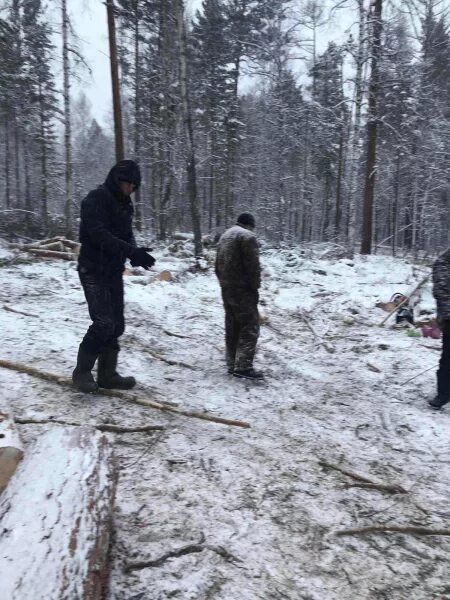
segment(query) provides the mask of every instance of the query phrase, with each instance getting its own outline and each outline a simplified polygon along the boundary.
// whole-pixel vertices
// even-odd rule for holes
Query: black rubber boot
[[[448,403],[450,400],[448,397],[445,397],[438,395],[437,396],[428,402],[428,403],[432,408],[439,409]]]
[[[255,370],[254,368],[249,368],[248,369],[244,369],[238,370],[236,368],[232,374],[236,377],[254,380],[260,380],[264,379],[264,375],[263,372]]]
[[[84,393],[90,393],[94,392],[99,388],[93,377],[91,372],[95,364],[98,355],[88,353],[80,347],[78,353],[76,368],[74,370],[72,376],[72,380],[75,387],[80,391]]]
[[[98,386],[103,388],[112,389],[118,389],[127,390],[133,388],[136,384],[135,378],[131,376],[125,377],[121,376],[116,372],[118,356],[118,350],[112,349],[110,348],[100,354],[98,362]]]

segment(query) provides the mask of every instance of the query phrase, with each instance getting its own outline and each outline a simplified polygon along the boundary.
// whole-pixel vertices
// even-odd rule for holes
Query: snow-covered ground
[[[250,422],[252,429],[241,429],[173,415],[104,397],[82,395],[19,373],[0,369],[0,393],[10,400],[17,417],[56,418],[88,423],[105,421],[128,425],[164,424],[166,431],[150,434],[109,434],[114,445],[120,474],[115,517],[115,536],[109,600],[283,600],[340,600],[344,599],[441,600],[450,598],[448,571],[450,540],[444,536],[419,537],[411,534],[377,533],[339,537],[338,530],[377,524],[448,528],[450,513],[450,411],[432,412],[425,403],[433,394],[440,341],[408,336],[405,331],[376,326],[386,314],[374,306],[377,300],[387,301],[394,292],[409,292],[427,272],[427,268],[389,257],[357,257],[354,261],[307,258],[298,250],[263,251],[264,283],[260,298],[268,321],[262,328],[256,364],[267,372],[266,382],[258,385],[227,376],[223,354],[223,313],[219,290],[212,269],[203,274],[183,273],[190,262],[159,251],[157,269],[182,273],[174,283],[151,281],[152,275],[126,277],[127,330],[122,340],[121,371],[136,374],[142,393],[186,408]],[[0,267],[0,304],[1,358],[27,363],[48,371],[70,375],[78,345],[90,321],[73,263],[34,261],[30,264],[13,264]],[[127,573],[123,565],[130,561],[157,559],[169,552],[204,540],[205,549],[168,558],[151,567]],[[401,485],[408,493],[391,495],[320,464],[323,460],[381,483]],[[24,425],[19,427],[25,443],[30,443],[45,429],[59,425]],[[434,310],[430,287],[425,287],[415,311]],[[328,346],[318,344],[301,315],[306,315]],[[5,305],[36,316],[24,316],[1,309]],[[170,365],[155,357],[154,353],[184,365]],[[10,252],[0,248],[0,265]]]

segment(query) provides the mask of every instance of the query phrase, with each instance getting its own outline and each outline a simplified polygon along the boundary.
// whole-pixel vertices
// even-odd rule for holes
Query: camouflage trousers
[[[226,352],[226,360],[228,368],[234,368],[240,370],[252,368],[259,332],[258,292],[256,291],[234,288],[222,288],[222,297],[225,310],[225,330]]]

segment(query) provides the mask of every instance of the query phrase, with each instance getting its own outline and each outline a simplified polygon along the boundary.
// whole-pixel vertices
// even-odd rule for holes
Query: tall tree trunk
[[[11,200],[10,177],[10,144],[9,123],[7,119],[5,122],[5,204],[7,209],[10,209],[11,205]]]
[[[394,193],[392,209],[392,215],[391,219],[392,223],[392,257],[396,255],[397,244],[398,218],[399,192],[400,186],[400,176],[401,158],[401,154],[398,150],[396,164],[396,169],[394,185]]]
[[[358,38],[358,47],[356,59],[355,86],[355,109],[353,123],[350,138],[350,147],[349,166],[350,170],[349,177],[348,212],[348,245],[350,253],[353,255],[355,245],[356,229],[356,196],[360,154],[359,143],[361,124],[361,115],[363,96],[363,72],[365,48],[365,25],[366,21],[365,17],[364,0],[357,0],[358,4],[359,19]]]
[[[15,184],[15,206],[20,207],[22,203],[21,200],[21,189],[20,166],[20,141],[21,137],[20,132],[20,109],[16,108],[14,111],[14,162]]]
[[[344,125],[342,122],[339,141],[338,162],[338,169],[336,187],[335,221],[334,234],[337,241],[340,235],[341,224],[342,214],[342,180],[344,160],[343,156],[344,154],[343,150],[344,144]]]
[[[111,76],[112,86],[113,107],[114,121],[115,141],[116,161],[124,160],[124,144],[123,131],[122,114],[120,93],[117,51],[114,5],[113,0],[106,0],[109,38]]]
[[[73,182],[72,140],[71,125],[70,90],[70,75],[69,52],[68,42],[69,20],[67,10],[67,0],[62,0],[62,12],[63,62],[63,85],[64,107],[64,133],[65,155],[65,220],[66,232],[69,237],[72,235]]]
[[[31,207],[31,195],[30,172],[30,156],[29,145],[25,143],[24,148],[24,164],[25,186],[25,210],[27,211],[25,214],[25,223],[27,234],[30,230],[31,218],[32,205]],[[26,129],[25,134],[26,136]]]
[[[41,82],[39,82],[38,90],[39,98],[40,124],[41,160],[41,201],[42,203],[41,210],[43,225],[47,234],[48,226],[48,188],[47,157],[46,131],[45,122],[45,108]]]
[[[201,256],[202,252],[201,224],[196,177],[196,162],[194,136],[188,84],[187,59],[187,48],[186,33],[184,19],[184,11],[183,0],[176,0],[177,26],[178,42],[179,46],[180,78],[180,88],[182,101],[187,150],[187,174],[192,224],[194,235],[195,256]]]
[[[134,155],[136,161],[140,161],[141,145],[140,126],[141,84],[140,78],[141,74],[140,63],[139,23],[139,0],[135,0],[134,7],[134,56],[135,78],[135,103],[134,108],[135,118]],[[136,227],[140,232],[142,228],[141,191],[139,188],[138,188],[135,193],[135,219]]]
[[[373,35],[370,84],[369,91],[369,102],[367,156],[365,188],[363,210],[363,215],[361,249],[361,254],[371,254],[372,248],[373,214],[374,206],[374,195],[376,175],[376,155],[378,116],[377,111],[379,84],[379,75],[378,62],[381,54],[382,10],[382,0],[375,0],[373,11]]]

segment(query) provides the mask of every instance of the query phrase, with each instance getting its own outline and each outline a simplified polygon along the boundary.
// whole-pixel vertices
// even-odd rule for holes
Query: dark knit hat
[[[122,160],[115,165],[112,170],[117,181],[123,181],[134,184],[138,189],[141,183],[141,176],[140,169],[137,163],[131,160]]]
[[[237,220],[237,223],[243,225],[248,226],[254,229],[256,225],[254,216],[249,213],[245,212],[240,214]]]

